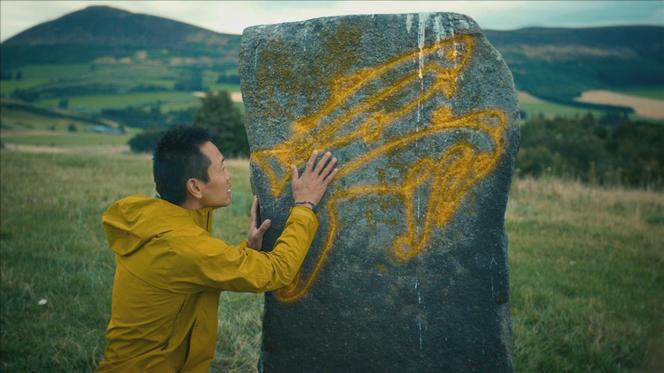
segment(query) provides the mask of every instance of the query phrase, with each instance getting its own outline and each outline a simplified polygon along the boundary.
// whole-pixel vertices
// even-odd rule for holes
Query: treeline
[[[154,123],[153,127],[145,128],[143,132],[130,139],[129,146],[133,152],[151,152],[155,147],[158,140],[167,129],[175,125],[185,125],[192,124],[210,129],[215,137],[214,141],[221,150],[225,156],[238,157],[247,157],[249,153],[249,148],[243,123],[243,113],[234,105],[227,91],[209,92],[202,99],[202,104],[200,108],[179,112],[180,117],[171,122],[167,121],[159,122],[159,118],[164,115],[157,109],[146,112],[138,113],[138,108],[135,116],[125,110],[116,112],[122,113],[126,120],[146,120],[141,124]],[[117,120],[122,119],[106,110],[103,114]]]
[[[552,118],[539,116],[527,119],[521,126],[521,143],[517,157],[516,172],[518,176],[530,176],[537,177],[549,175],[580,180],[587,183],[601,185],[622,185],[660,189],[664,184],[664,124],[630,119],[625,113],[607,113],[599,117],[589,113],[582,116]],[[209,128],[216,134],[215,142],[226,156],[248,156],[249,149],[243,125],[243,115],[231,100],[227,92],[208,93],[203,99],[201,108],[188,111],[175,121],[164,121],[159,110],[129,112],[127,108],[114,114],[106,110],[103,115],[120,121],[131,118],[135,121],[141,120],[140,126],[145,128],[150,123],[163,123],[158,127],[151,126],[129,141],[132,151],[151,152],[161,134],[172,125],[193,124]],[[122,113],[125,118],[121,118],[117,113]]]
[[[589,113],[584,116],[547,118],[540,116],[528,119],[521,127],[521,144],[517,159],[517,175],[522,176],[533,176],[552,175],[580,180],[587,183],[603,185],[624,185],[640,187],[660,188],[664,187],[664,125],[631,119],[623,113],[608,113],[598,117]]]
[[[170,126],[191,124],[197,111],[196,107],[180,110],[162,112],[160,105],[154,105],[148,108],[144,108],[130,107],[118,109],[102,109],[99,116],[133,127],[139,128],[172,127]]]

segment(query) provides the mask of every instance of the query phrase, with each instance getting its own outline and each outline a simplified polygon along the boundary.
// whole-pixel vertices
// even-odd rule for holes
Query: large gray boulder
[[[240,71],[250,147],[252,185],[261,202],[261,216],[274,222],[264,241],[264,249],[271,249],[283,227],[293,202],[289,182],[289,164],[303,166],[313,149],[331,150],[339,161],[339,173],[318,207],[320,227],[296,283],[266,296],[262,352],[259,368],[267,372],[427,372],[460,371],[498,372],[512,370],[507,250],[504,215],[518,143],[518,106],[512,77],[500,54],[490,45],[475,22],[462,14],[440,13],[435,14],[373,15],[322,18],[302,22],[250,27],[242,35]]]

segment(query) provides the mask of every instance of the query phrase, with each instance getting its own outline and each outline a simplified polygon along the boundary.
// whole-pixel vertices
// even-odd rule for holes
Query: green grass
[[[23,75],[23,79],[42,79],[46,80],[78,77],[90,71],[89,64],[58,64],[56,65],[29,65],[18,68],[18,71],[21,71]]]
[[[16,89],[25,89],[39,86],[48,82],[48,79],[29,79],[25,79],[17,80],[4,80],[0,81],[0,95],[4,96],[8,96]]]
[[[1,138],[4,143],[9,144],[62,147],[82,147],[116,145],[126,145],[129,140],[135,135],[136,131],[134,130],[121,135],[104,134],[96,133],[68,132],[49,132],[45,133],[40,131],[3,131]]]
[[[73,65],[32,65],[24,66],[18,69],[22,74],[21,80],[4,80],[0,81],[0,93],[4,96],[11,94],[16,89],[23,89],[36,87],[53,81],[62,80],[80,79],[89,73],[89,66],[85,64],[77,64]]]
[[[66,131],[69,125],[74,124],[80,130],[86,130],[95,126],[87,122],[66,118],[61,118],[49,117],[22,110],[11,109],[4,107],[0,113],[0,120],[3,130],[39,130],[44,131],[49,130],[62,131]]]
[[[664,100],[664,86],[657,86],[653,87],[633,87],[621,89],[610,89],[612,91],[629,95],[637,96],[645,98]]]
[[[3,144],[9,144],[64,147],[88,147],[114,145],[126,145],[128,141],[141,130],[133,128],[125,128],[126,133],[121,135],[106,134],[90,132],[95,126],[87,122],[66,118],[57,118],[41,115],[26,111],[7,108],[3,108],[0,114],[0,120],[2,127],[0,138]],[[68,127],[73,124],[78,131],[70,132]]]
[[[519,106],[521,110],[525,111],[527,117],[533,117],[541,114],[546,117],[583,115],[590,112],[597,116],[601,115],[602,111],[592,110],[571,106],[558,104],[535,97],[524,91],[519,91],[518,94]]]
[[[3,151],[0,158],[1,185],[0,252],[2,257],[0,291],[2,301],[0,330],[1,338],[0,371],[92,371],[105,348],[103,334],[109,318],[114,263],[111,251],[107,248],[100,224],[101,213],[115,200],[132,193],[153,194],[149,156],[117,156],[108,157],[53,154],[45,155],[26,154]],[[255,368],[256,346],[260,331],[259,313],[262,300],[258,295],[224,294],[221,308],[220,341],[216,362],[226,367],[235,366],[235,371],[242,372]],[[245,237],[251,199],[247,168],[230,162],[229,166],[234,175],[234,201],[232,207],[226,209],[215,219],[214,232],[232,242],[238,242]],[[42,298],[49,302],[43,306],[37,304]]]
[[[661,346],[664,323],[660,313],[664,299],[663,248],[664,194],[651,191],[595,188],[556,179],[536,180],[527,179],[514,182],[507,213],[507,228],[510,242],[511,296],[514,330],[514,358],[516,371],[627,371],[648,369],[653,348]],[[93,370],[104,349],[103,334],[109,317],[114,263],[100,227],[100,214],[115,200],[132,193],[153,194],[150,156],[123,155],[87,156],[72,154],[26,154],[3,150],[0,156],[0,241],[0,293],[2,301],[0,327],[0,371],[43,371],[64,372]],[[213,371],[247,372],[255,369],[260,339],[262,299],[259,295],[223,293],[221,302],[218,346]],[[216,215],[212,232],[232,243],[245,238],[251,196],[247,161],[229,161],[233,177],[234,203]],[[47,299],[47,305],[38,306],[39,299]]]
[[[197,108],[201,106],[200,100],[196,101],[176,102],[171,102],[160,105],[160,109],[162,113],[165,113],[173,111],[178,111],[185,110],[191,108]]]
[[[585,115],[588,111],[599,117],[603,112],[595,110],[590,110],[583,108],[563,105],[544,101],[540,103],[520,103],[521,110],[525,111],[527,116],[532,117],[542,114],[546,117],[565,116]]]
[[[70,110],[77,111],[84,113],[95,113],[107,108],[113,108],[138,107],[147,105],[175,103],[184,104],[197,104],[201,100],[189,92],[141,92],[139,93],[133,93],[109,95],[96,95],[69,97],[69,106]],[[56,107],[61,98],[54,98],[50,99],[38,100],[36,104],[43,107]]]
[[[239,85],[226,84],[211,83],[211,84],[205,86],[211,91],[221,91],[223,90],[229,92],[237,92],[241,91],[241,89]]]
[[[548,180],[518,180],[513,187],[507,213],[507,226],[510,242],[511,285],[514,334],[515,367],[520,371],[627,371],[646,368],[651,358],[653,343],[663,343],[661,309],[664,300],[664,244],[663,225],[659,222],[664,216],[664,194],[635,190],[590,188],[577,183]]]

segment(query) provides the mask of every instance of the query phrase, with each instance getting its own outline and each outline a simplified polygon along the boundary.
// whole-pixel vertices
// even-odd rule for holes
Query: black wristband
[[[316,211],[315,210],[316,205],[312,202],[308,201],[297,201],[296,200],[295,205],[309,205],[312,211]]]

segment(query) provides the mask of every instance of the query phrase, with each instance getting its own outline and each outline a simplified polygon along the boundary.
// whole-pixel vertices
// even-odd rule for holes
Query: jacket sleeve
[[[248,248],[245,240],[237,246],[232,246],[220,239],[204,234],[193,237],[179,237],[180,245],[175,242],[175,246],[192,248],[182,253],[171,283],[174,291],[199,290],[226,290],[244,292],[263,292],[275,290],[291,283],[301,266],[312,242],[318,226],[316,215],[307,207],[297,206],[292,209],[283,231],[271,252],[264,252]]]

